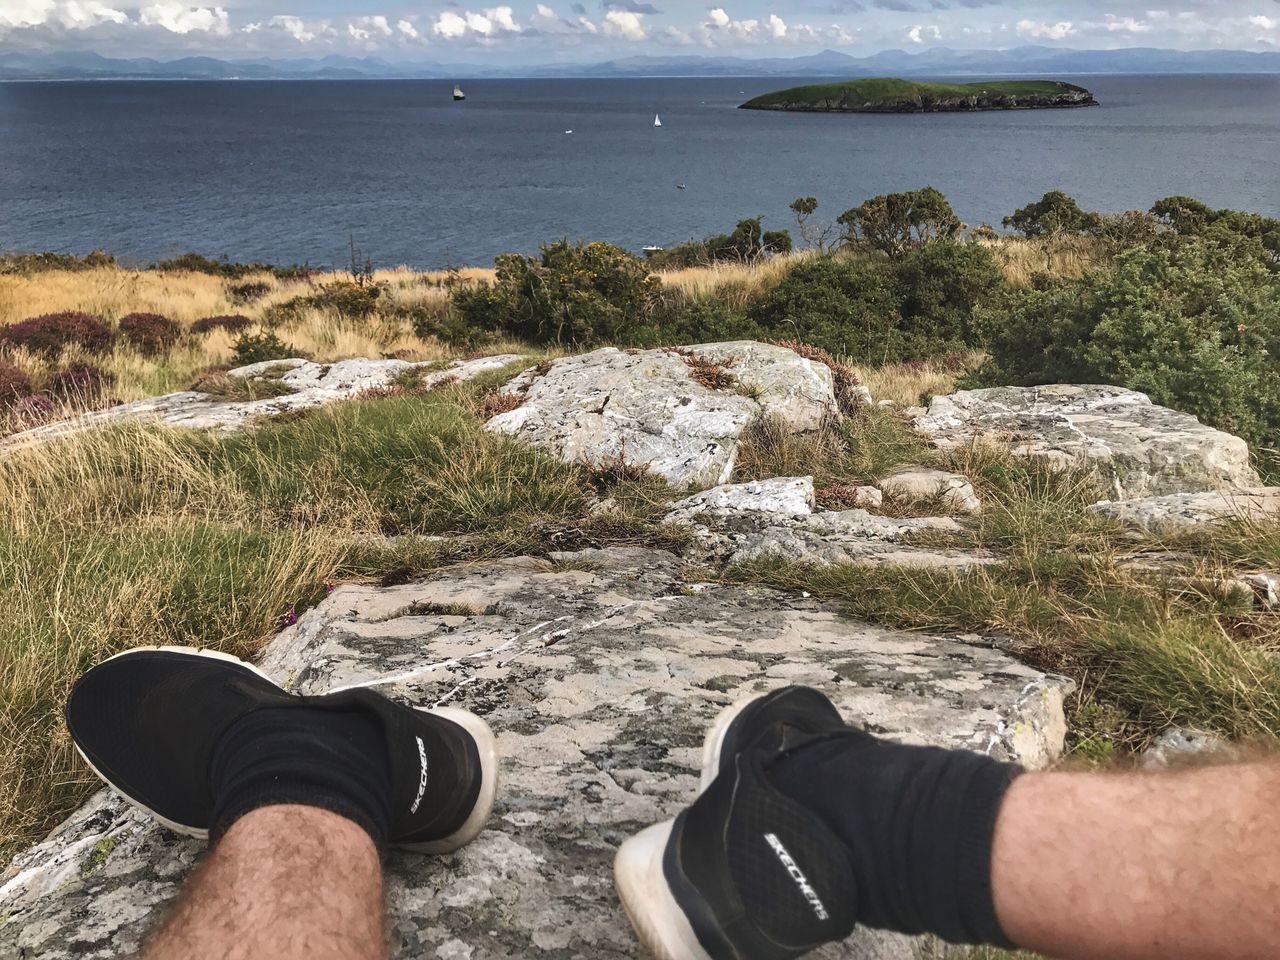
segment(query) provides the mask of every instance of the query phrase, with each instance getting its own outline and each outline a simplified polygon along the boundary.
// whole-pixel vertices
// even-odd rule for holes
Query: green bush
[[[766,339],[770,334],[754,320],[734,311],[719,299],[706,300],[695,300],[677,308],[670,319],[662,323],[658,330],[657,340],[665,344],[681,345],[750,339],[757,340]]]
[[[877,196],[841,214],[836,220],[844,230],[843,238],[848,247],[868,251],[877,251],[896,258],[936,240],[955,239],[959,234],[963,225],[942,193],[931,186],[918,190]]]
[[[1258,248],[1191,238],[1165,247],[1130,251],[1086,279],[1045,291],[1031,291],[1014,296],[1005,308],[984,318],[990,359],[966,381],[966,386],[1029,385],[1058,382],[1109,383],[1145,392],[1157,403],[1195,414],[1204,421],[1267,447],[1277,446],[1280,425],[1280,277],[1255,255]]]
[[[1040,200],[1019,209],[1012,215],[1003,219],[1003,226],[1017,230],[1025,237],[1032,238],[1064,234],[1079,234],[1093,231],[1101,225],[1099,215],[1082,210],[1075,199],[1061,191],[1047,192]]]
[[[121,317],[118,322],[118,331],[127,341],[144,354],[154,356],[166,353],[177,343],[182,331],[178,323],[159,314],[139,312],[134,312]]]
[[[756,311],[754,318],[771,338],[800,340],[869,363],[889,363],[948,354],[977,344],[974,310],[992,299],[1004,282],[991,253],[979,245],[947,241],[927,244],[892,261],[820,257],[800,263],[787,274]]]
[[[712,235],[700,241],[693,240],[665,250],[647,253],[647,262],[652,269],[663,270],[685,269],[720,262],[749,262],[762,257],[790,253],[794,247],[791,235],[788,230],[768,231],[763,230],[763,216],[740,220],[730,234]]]
[[[1201,237],[1221,243],[1252,243],[1262,256],[1274,263],[1280,263],[1280,219],[1228,209],[1214,209],[1195,199],[1183,196],[1174,196],[1159,201],[1151,208],[1151,214],[1183,237]]]
[[[303,356],[299,349],[282,341],[273,333],[268,332],[259,335],[243,334],[232,345],[236,368],[260,362],[295,358]]]
[[[478,331],[510,335],[535,344],[568,344],[585,346],[606,342],[618,342],[634,338],[639,327],[649,324],[660,284],[643,261],[626,251],[606,243],[572,244],[566,240],[544,245],[538,258],[508,253],[497,258],[495,283],[460,284],[453,289],[452,302],[466,325]]]

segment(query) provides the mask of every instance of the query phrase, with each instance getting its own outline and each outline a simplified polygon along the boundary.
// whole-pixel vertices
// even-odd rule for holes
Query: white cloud
[[[768,21],[769,28],[772,36],[776,39],[784,39],[787,34],[787,24],[777,14],[770,14]]]
[[[283,32],[293,39],[301,43],[308,43],[316,38],[316,33],[308,29],[303,20],[295,16],[283,15],[276,15],[266,22],[265,27]]]
[[[464,36],[467,31],[467,24],[464,18],[450,11],[441,13],[433,27],[433,32],[437,35],[448,39],[452,39]]]
[[[708,16],[710,25],[721,28],[727,27],[731,23],[731,19],[725,11],[721,8],[714,8],[709,11]]]
[[[921,44],[927,40],[938,41],[942,40],[942,33],[938,26],[934,25],[914,25],[907,31],[907,37],[912,43]]]
[[[390,37],[393,31],[384,15],[374,15],[355,18],[347,24],[347,34],[357,41],[366,41],[378,37]]]
[[[214,8],[191,7],[176,0],[162,0],[139,10],[139,22],[146,26],[158,26],[173,33],[182,34],[200,31],[226,37],[231,32],[229,16],[226,10],[220,7]]]
[[[466,10],[461,15],[450,11],[441,12],[433,26],[433,33],[450,40],[468,37],[482,41],[500,36],[520,33],[524,29],[515,21],[512,7],[504,5],[477,12]]]
[[[1141,33],[1150,32],[1153,28],[1151,23],[1131,16],[1123,17],[1109,14],[1105,17],[1104,28],[1110,32]]]
[[[551,20],[558,19],[557,15],[553,8],[539,2],[536,6],[535,16],[540,19]]]
[[[645,40],[648,34],[643,21],[643,15],[631,11],[611,10],[606,13],[603,23],[603,30],[606,35],[617,36],[633,41]]]
[[[415,26],[409,21],[405,19],[400,19],[397,24],[396,27],[400,34],[411,39],[418,39],[419,33]]]
[[[1061,21],[1054,23],[1041,22],[1025,19],[1016,23],[1016,29],[1019,35],[1039,39],[1062,40],[1077,32],[1075,25],[1068,21]]]

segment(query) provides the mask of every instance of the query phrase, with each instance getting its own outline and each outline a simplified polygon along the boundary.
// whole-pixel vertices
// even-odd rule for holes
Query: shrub
[[[181,328],[177,322],[158,314],[148,313],[130,313],[118,320],[118,328],[123,337],[146,355],[155,355],[166,353],[175,344],[181,334]]]
[[[299,349],[278,339],[274,333],[266,333],[257,335],[243,334],[232,344],[236,367],[267,361],[296,358],[304,355]]]
[[[764,231],[762,216],[740,220],[731,233],[712,235],[701,241],[692,240],[669,249],[647,253],[647,262],[655,269],[664,270],[689,268],[719,262],[749,262],[763,257],[789,253],[793,250],[793,242],[789,230]]]
[[[10,407],[32,393],[30,379],[23,370],[11,364],[0,361],[0,410]]]
[[[455,286],[451,300],[466,324],[480,331],[497,331],[538,344],[549,343],[587,345],[624,339],[649,320],[659,285],[642,260],[624,250],[606,243],[572,244],[566,240],[544,245],[538,258],[508,253],[496,258],[496,282]]]
[[[763,339],[768,332],[755,321],[733,310],[720,299],[704,300],[700,299],[684,304],[676,304],[669,307],[670,315],[660,324],[658,339],[665,342],[679,344],[706,343],[748,339]]]
[[[1082,210],[1075,199],[1061,191],[1050,191],[1039,200],[1019,209],[1012,215],[1003,219],[1003,226],[1017,230],[1025,237],[1032,238],[1063,234],[1077,234],[1094,231],[1100,224],[1099,215]]]
[[[158,271],[187,271],[203,273],[237,280],[252,273],[270,273],[278,279],[307,279],[320,271],[307,265],[292,265],[285,267],[277,267],[267,263],[240,263],[228,261],[224,258],[210,258],[194,252],[189,252],[170,259],[157,262],[151,268]]]
[[[95,366],[75,361],[50,377],[46,390],[50,397],[61,400],[80,401],[96,401],[115,381],[114,375]]]
[[[249,281],[241,283],[227,285],[228,296],[236,304],[246,304],[255,301],[266,295],[272,289],[271,284],[263,281]]]
[[[0,342],[55,358],[65,347],[75,345],[91,352],[103,352],[110,347],[114,336],[112,330],[98,317],[84,312],[68,311],[34,317],[0,328]]]
[[[193,322],[190,328],[192,333],[203,334],[215,330],[224,330],[230,333],[239,333],[252,326],[253,322],[249,317],[242,315],[219,315],[202,318]]]
[[[69,271],[78,271],[115,265],[114,257],[100,250],[95,250],[83,257],[52,252],[6,254],[0,257],[0,275],[9,274],[29,274],[54,270]]]
[[[1273,263],[1280,263],[1280,219],[1227,209],[1214,209],[1192,198],[1179,196],[1162,199],[1152,207],[1151,212],[1160,222],[1172,227],[1179,235],[1212,239],[1220,243],[1237,243],[1242,240],[1253,241],[1260,254]]]
[[[47,422],[55,416],[57,406],[49,396],[42,394],[36,394],[21,399],[9,409],[7,415],[8,427],[12,430],[22,430],[29,429]]]
[[[843,240],[853,248],[883,252],[894,258],[933,241],[956,238],[963,226],[943,194],[931,186],[919,190],[878,196],[840,215],[836,220],[844,229]]]
[[[316,293],[303,298],[307,306],[331,309],[346,319],[363,319],[371,316],[378,311],[380,295],[384,292],[382,286],[344,281],[338,281],[324,286]]]
[[[1055,382],[1110,383],[1145,392],[1156,402],[1192,413],[1211,424],[1272,448],[1277,444],[1280,415],[1280,277],[1236,246],[1195,239],[1164,248],[1130,251],[1090,277],[1046,291],[1031,291],[1015,296],[1005,308],[985,318],[990,359],[963,383],[968,386],[1007,384],[1032,385]]]

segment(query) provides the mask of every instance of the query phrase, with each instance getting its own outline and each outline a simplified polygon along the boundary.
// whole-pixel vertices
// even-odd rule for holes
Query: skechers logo
[[[428,762],[424,742],[420,737],[415,737],[418,749],[420,764],[420,778],[416,797],[410,809],[411,815],[416,813],[424,796],[428,780]]]
[[[812,909],[817,918],[824,921],[830,918],[824,905],[816,892],[784,846],[775,834],[767,833],[764,837]]]

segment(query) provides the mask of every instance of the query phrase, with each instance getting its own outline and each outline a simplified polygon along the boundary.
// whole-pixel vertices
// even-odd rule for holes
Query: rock
[[[884,496],[882,490],[876,486],[862,485],[854,488],[850,503],[852,507],[868,510],[877,510],[882,508]]]
[[[407,370],[424,369],[419,385],[429,388],[448,382],[467,380],[523,359],[518,354],[454,361],[444,368],[434,369],[434,364],[389,360],[351,359],[324,365],[296,358],[258,363],[229,371],[227,376],[243,379],[273,379],[294,389],[294,393],[251,401],[225,401],[197,391],[186,391],[115,406],[49,424],[1,439],[0,447],[36,443],[106,425],[130,421],[154,422],[170,426],[224,432],[236,431],[283,413],[309,409],[357,396],[362,392],[388,387],[395,376]]]
[[[958,569],[974,568],[999,562],[990,552],[915,545],[907,542],[911,535],[920,533],[959,534],[964,530],[953,518],[890,518],[871,514],[861,508],[788,517],[750,512],[707,514],[693,517],[692,539],[688,548],[691,555],[705,561],[735,564],[770,558],[822,565],[848,563],[863,565],[892,565],[904,567],[946,567]]]
[[[1259,485],[1260,480],[1250,464],[1246,441],[1202,424],[1192,416],[1152,404],[1146,395],[1112,386],[1051,385],[1038,387],[1005,387],[961,392],[933,399],[927,414],[914,420],[916,428],[942,449],[956,449],[978,441],[998,443],[1015,455],[1036,458],[1056,465],[1094,468],[1115,500]]]
[[[705,514],[724,515],[748,512],[776,516],[800,516],[812,513],[814,501],[814,484],[812,476],[795,478],[775,478],[766,480],[724,485],[694,495],[674,503],[667,514],[667,520],[686,521]]]
[[[1181,728],[1172,728],[1161,734],[1142,753],[1139,760],[1140,767],[1145,770],[1154,770],[1201,765],[1212,762],[1227,763],[1238,760],[1239,751],[1227,741],[1213,734]]]
[[[772,416],[790,432],[814,431],[835,409],[832,374],[825,365],[805,359],[788,349],[747,341],[668,350],[629,351],[607,348],[551,362],[550,367],[527,371],[505,387],[504,392],[520,392],[527,398],[519,408],[493,417],[486,427],[532,443],[567,461],[600,464],[619,462],[648,469],[675,487],[709,488],[729,482],[743,431],[759,416]],[[698,358],[723,364],[723,370],[734,378],[736,388],[711,389],[699,382],[689,361]]]
[[[1271,572],[1242,575],[1240,579],[1251,591],[1256,605],[1260,608],[1266,610],[1273,610],[1280,607],[1280,574]]]
[[[892,499],[911,504],[928,504],[937,502],[956,512],[975,515],[981,511],[982,503],[969,480],[962,475],[939,470],[910,466],[901,468],[879,480],[877,484],[882,493]]]
[[[1280,517],[1280,487],[1254,487],[1245,489],[1199,493],[1174,494],[1121,501],[1105,501],[1088,508],[1093,512],[1106,516],[1133,528],[1148,532],[1185,532],[1201,526],[1231,519],[1258,521]]]
[[[1063,698],[1071,683],[1032,670],[996,650],[943,635],[897,631],[851,621],[819,602],[748,585],[703,584],[691,589],[675,556],[655,550],[617,549],[570,555],[557,564],[527,558],[449,569],[404,586],[345,585],[273,641],[260,666],[298,692],[315,693],[366,684],[412,704],[456,704],[484,714],[499,736],[503,782],[490,828],[471,846],[448,858],[393,853],[386,868],[392,957],[466,956],[473,960],[642,957],[614,891],[610,863],[619,844],[632,833],[679,810],[696,792],[704,731],[724,705],[784,684],[813,683],[833,697],[847,718],[906,741],[967,748],[1041,767],[1061,754],[1065,729]],[[166,832],[103,791],[42,843],[18,857],[0,884],[0,955],[83,960],[132,955],[198,861],[205,845]],[[919,960],[925,947],[904,938],[861,931],[848,942],[812,954],[821,960],[875,957]]]

